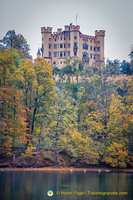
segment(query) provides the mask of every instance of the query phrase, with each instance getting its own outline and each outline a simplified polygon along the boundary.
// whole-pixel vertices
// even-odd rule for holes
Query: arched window
[[[88,58],[88,53],[87,52],[83,52],[83,58]]]
[[[88,45],[87,44],[83,44],[83,49],[89,50],[88,49]]]

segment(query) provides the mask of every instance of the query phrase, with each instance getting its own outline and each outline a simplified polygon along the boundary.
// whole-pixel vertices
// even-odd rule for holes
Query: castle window
[[[65,41],[65,36],[64,39]]]
[[[77,54],[77,50],[74,50],[74,56],[78,55]]]
[[[77,42],[74,42],[74,56],[78,55],[77,54],[77,48],[78,50]]]
[[[62,61],[60,61],[60,64],[62,64]]]
[[[70,51],[68,51],[68,56],[70,56]]]
[[[54,52],[54,57],[57,57],[57,52]]]
[[[87,52],[83,52],[83,58],[88,58],[88,53]]]
[[[92,46],[90,46],[90,50],[92,51]]]
[[[97,54],[97,59],[100,60],[100,54]]]
[[[54,60],[53,64],[55,65],[56,63]]]
[[[49,44],[49,49],[51,49],[51,44]]]
[[[97,47],[97,51],[100,51],[100,47]]]
[[[94,52],[96,50],[95,46],[94,48]]]
[[[78,49],[77,42],[74,42],[74,50],[77,50]]]
[[[92,59],[92,54],[90,54],[90,58]]]
[[[94,60],[95,58],[95,53],[93,56]]]
[[[70,41],[70,36],[69,39]]]
[[[74,36],[75,41],[77,38],[77,36]]]
[[[66,52],[64,50],[64,56],[66,56]]]
[[[64,45],[60,44],[60,48],[64,47],[62,46]]]
[[[83,49],[89,50],[88,49],[88,45],[87,44],[83,44]]]
[[[54,40],[56,41],[56,37]]]
[[[100,41],[97,41],[98,44],[100,44]]]
[[[66,48],[66,44],[64,44],[64,48]]]
[[[51,38],[49,38],[49,41],[51,41]]]
[[[60,57],[63,57],[63,53],[64,52],[60,51]]]
[[[62,41],[62,36],[61,39]]]
[[[68,45],[68,48],[70,48],[70,42]]]
[[[57,44],[54,44],[54,49],[57,49]]]
[[[51,52],[49,52],[49,57],[51,57]]]

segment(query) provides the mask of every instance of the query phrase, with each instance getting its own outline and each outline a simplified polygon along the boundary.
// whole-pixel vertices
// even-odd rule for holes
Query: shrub
[[[27,165],[25,166],[30,165],[33,163],[33,156],[30,154],[23,154],[22,152],[22,157],[21,161],[22,165]]]

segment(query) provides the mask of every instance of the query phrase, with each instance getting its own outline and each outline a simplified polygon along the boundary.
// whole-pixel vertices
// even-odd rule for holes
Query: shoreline
[[[67,172],[78,171],[83,172],[81,171],[86,172],[133,172],[133,169],[129,169],[125,168],[127,169],[110,168],[71,168],[73,167],[69,168],[55,168],[45,167],[43,168],[0,168],[0,171],[52,171]]]

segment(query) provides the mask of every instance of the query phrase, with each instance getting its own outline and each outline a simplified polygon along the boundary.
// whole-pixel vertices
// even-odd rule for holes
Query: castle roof
[[[41,55],[40,48],[38,48],[37,55]]]

